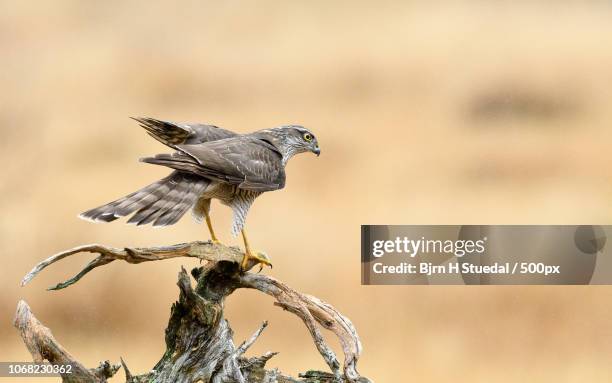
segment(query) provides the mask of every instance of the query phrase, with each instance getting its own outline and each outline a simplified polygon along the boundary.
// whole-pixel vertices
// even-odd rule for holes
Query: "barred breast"
[[[209,212],[211,199],[219,200],[223,204],[232,208],[233,212],[232,235],[236,236],[242,229],[245,223],[247,214],[253,202],[261,193],[248,190],[241,189],[236,185],[217,182],[212,182],[204,191],[193,209],[193,216],[198,222],[202,221],[204,214]]]
[[[236,236],[243,228],[245,223],[247,214],[254,200],[262,193],[236,188],[235,194],[233,199],[229,206],[233,208],[234,216],[232,226],[232,235]]]

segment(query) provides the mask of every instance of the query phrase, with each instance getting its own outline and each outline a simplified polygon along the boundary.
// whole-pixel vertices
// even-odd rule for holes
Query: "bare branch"
[[[361,377],[356,369],[356,364],[360,356],[362,348],[357,332],[350,320],[342,315],[332,306],[315,297],[300,293],[283,283],[270,276],[248,273],[241,276],[240,283],[242,287],[256,289],[274,297],[277,301],[275,304],[296,315],[305,323],[318,350],[336,377],[340,377],[339,368],[339,363],[333,351],[325,342],[316,324],[318,323],[323,327],[335,333],[341,343],[345,357],[344,366],[344,375],[351,381],[356,381]]]
[[[264,321],[260,327],[250,338],[246,340],[236,349],[235,354],[238,357],[244,354],[254,343],[268,325],[268,321]]]
[[[318,350],[333,373],[330,377],[324,373],[317,375],[318,381],[330,381],[367,382],[366,378],[360,376],[356,368],[362,349],[358,334],[351,321],[329,304],[313,296],[301,293],[272,277],[243,271],[239,267],[243,254],[238,248],[205,242],[194,242],[165,247],[117,249],[100,245],[81,246],[55,255],[39,263],[23,278],[22,285],[27,283],[46,267],[69,256],[83,252],[100,254],[74,277],[51,288],[62,289],[76,282],[91,270],[117,260],[122,260],[129,263],[139,263],[179,257],[190,257],[208,261],[205,266],[193,270],[191,275],[199,281],[197,287],[193,289],[188,274],[183,268],[179,274],[178,286],[181,292],[179,300],[173,307],[166,335],[167,351],[151,373],[134,377],[126,370],[127,381],[146,381],[154,377],[156,381],[173,381],[178,375],[214,382],[236,381],[240,382],[263,381],[277,377],[279,381],[293,382],[292,378],[264,369],[264,364],[276,353],[268,353],[261,357],[247,358],[241,357],[258,338],[267,325],[267,321],[247,340],[236,349],[231,338],[232,331],[223,315],[223,300],[237,288],[249,288],[258,290],[273,297],[276,305],[297,316],[304,322]],[[321,327],[331,331],[338,337],[345,358],[342,369],[335,353],[325,341],[321,333]],[[253,261],[248,266],[248,270],[255,265]],[[210,339],[203,344],[202,339]]]
[[[119,368],[119,365],[112,365],[107,361],[101,363],[100,366],[94,369],[88,369],[79,362],[60,344],[55,339],[50,330],[39,322],[33,314],[25,301],[21,300],[18,304],[14,321],[14,325],[20,332],[22,338],[28,349],[32,355],[35,362],[42,362],[46,360],[53,364],[65,365],[72,364],[72,369],[70,374],[62,374],[62,378],[63,382],[106,382],[108,378],[114,375]]]
[[[59,290],[78,282],[82,277],[95,268],[102,266],[117,260],[122,260],[129,263],[135,264],[144,262],[155,261],[180,257],[191,257],[209,261],[227,261],[240,262],[244,255],[238,248],[215,244],[209,241],[205,242],[197,241],[193,242],[164,247],[142,248],[129,248],[119,249],[97,244],[86,245],[73,248],[54,255],[40,262],[29,272],[25,275],[21,282],[21,286],[24,286],[44,269],[48,266],[69,256],[81,253],[96,253],[100,255],[92,261],[75,276],[66,281],[49,288],[49,290]],[[252,261],[248,268],[252,268],[256,264]]]
[[[129,382],[133,380],[133,377],[124,360],[121,356],[120,358],[121,366],[122,366],[125,373],[126,378],[126,382]]]

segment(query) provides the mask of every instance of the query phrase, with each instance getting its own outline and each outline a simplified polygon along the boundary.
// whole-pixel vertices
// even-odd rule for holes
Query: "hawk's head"
[[[270,136],[272,144],[283,154],[283,158],[285,162],[295,154],[306,152],[311,152],[319,156],[320,154],[320,148],[317,139],[311,131],[299,125],[288,125],[262,131],[260,132]]]

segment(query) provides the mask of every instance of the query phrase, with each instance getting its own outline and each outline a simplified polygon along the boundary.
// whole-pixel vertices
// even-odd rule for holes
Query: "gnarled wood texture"
[[[36,363],[42,363],[45,359],[52,364],[65,365],[72,365],[71,373],[62,375],[63,382],[77,383],[78,382],[106,382],[108,378],[112,377],[120,367],[119,365],[111,365],[109,361],[102,362],[97,368],[92,369],[88,369],[79,362],[60,344],[55,339],[50,330],[39,322],[33,314],[25,301],[21,300],[18,304],[14,322],[15,327],[19,330],[23,340]]]
[[[238,382],[243,383],[258,382],[369,382],[367,378],[359,376],[356,367],[361,351],[361,344],[353,324],[332,306],[313,296],[301,293],[269,276],[241,271],[239,265],[244,254],[238,249],[208,242],[193,242],[166,247],[121,249],[98,245],[82,246],[59,253],[39,263],[22,279],[22,285],[26,284],[46,267],[69,256],[84,252],[100,254],[72,278],[49,289],[54,290],[62,289],[75,283],[93,269],[117,260],[136,263],[180,257],[192,257],[208,261],[204,266],[193,269],[191,273],[197,283],[194,288],[185,269],[180,270],[178,281],[179,299],[173,304],[166,332],[166,352],[150,372],[133,376],[122,359],[121,363],[126,374],[126,382]],[[265,363],[277,353],[270,352],[258,357],[246,358],[244,354],[266,327],[266,322],[247,340],[237,347],[233,343],[233,332],[223,315],[224,299],[238,288],[256,289],[273,297],[276,305],[299,317],[307,327],[318,350],[332,372],[308,371],[297,379],[284,375],[276,370],[265,370]],[[20,330],[25,343],[36,361],[46,359],[53,363],[68,361],[76,366],[77,375],[63,377],[64,381],[102,382],[117,371],[119,365],[113,366],[106,362],[96,369],[87,369],[59,345],[48,330],[36,320],[23,300],[18,307],[15,324]],[[342,368],[336,355],[323,339],[320,328],[332,331],[339,339],[344,355]],[[255,266],[254,262],[247,266],[247,270]]]

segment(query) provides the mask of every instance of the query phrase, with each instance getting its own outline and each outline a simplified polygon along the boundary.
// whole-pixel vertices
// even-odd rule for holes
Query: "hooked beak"
[[[317,157],[320,156],[320,147],[317,145],[312,151],[313,153],[317,155]]]

